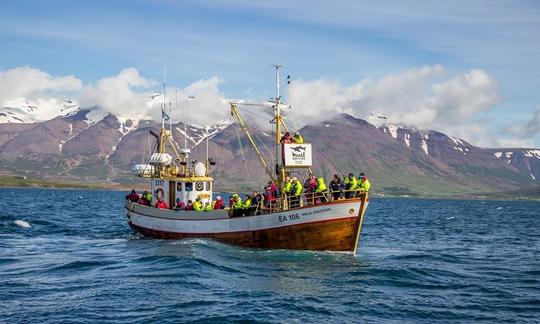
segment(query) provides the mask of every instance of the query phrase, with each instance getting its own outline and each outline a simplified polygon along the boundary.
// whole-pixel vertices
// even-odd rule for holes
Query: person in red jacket
[[[225,208],[225,204],[221,196],[217,196],[216,199],[216,201],[213,208],[214,210],[223,209]]]
[[[159,196],[158,201],[155,206],[156,208],[163,209],[168,209],[168,206],[166,202],[160,197]]]
[[[130,194],[126,196],[126,199],[132,202],[138,202],[139,200],[139,196],[134,189],[133,189]]]

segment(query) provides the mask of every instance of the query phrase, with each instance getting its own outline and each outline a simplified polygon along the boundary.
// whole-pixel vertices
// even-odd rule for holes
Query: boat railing
[[[341,190],[336,192],[330,191],[323,192],[303,193],[298,196],[290,196],[284,195],[283,197],[264,202],[259,202],[255,209],[255,215],[272,213],[281,211],[298,209],[307,206],[329,203],[335,201],[343,201],[352,200],[360,197],[366,191],[360,190]]]

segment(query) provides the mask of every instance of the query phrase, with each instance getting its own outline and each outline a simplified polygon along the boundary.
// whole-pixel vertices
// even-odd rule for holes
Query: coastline
[[[52,189],[81,190],[99,190],[122,191],[128,192],[132,189],[141,190],[147,190],[148,184],[136,183],[125,185],[114,183],[91,182],[87,183],[40,179],[35,179],[13,176],[0,176],[0,188],[19,188]],[[523,190],[504,192],[478,193],[473,193],[469,195],[424,195],[415,193],[407,194],[398,194],[374,191],[371,195],[372,198],[380,198],[433,199],[456,200],[478,200],[501,201],[540,201],[540,186],[529,190]],[[216,192],[225,193],[230,193],[237,192],[229,188],[223,188],[223,191],[216,187]],[[249,190],[240,190],[243,192],[249,192]]]

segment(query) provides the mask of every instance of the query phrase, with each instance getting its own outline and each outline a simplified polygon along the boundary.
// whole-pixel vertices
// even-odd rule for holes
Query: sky
[[[161,91],[166,66],[168,87],[179,88],[181,100],[194,95],[197,108],[190,117],[201,124],[214,122],[227,117],[227,107],[222,105],[223,98],[264,100],[274,96],[273,64],[283,64],[283,75],[291,75],[291,84],[283,87],[284,98],[292,105],[287,117],[295,127],[332,118],[336,113],[345,112],[360,118],[367,118],[370,113],[387,116],[389,122],[425,129],[435,129],[484,147],[540,147],[540,1],[363,1],[343,0],[323,1],[287,0],[265,1],[234,0],[178,1],[168,0],[56,1],[0,0],[0,105],[19,97],[33,99],[50,96],[72,97],[84,105],[97,105],[118,115],[136,114],[158,116],[145,105],[149,94]]]

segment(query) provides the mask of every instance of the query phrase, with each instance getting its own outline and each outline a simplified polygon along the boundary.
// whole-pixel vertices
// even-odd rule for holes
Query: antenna
[[[184,148],[187,149],[187,117],[188,105],[189,101],[195,98],[194,96],[189,96],[186,101],[185,106],[184,124],[184,137],[185,139]]]
[[[166,66],[164,66],[164,71],[163,90],[163,94],[162,113],[162,129],[164,129],[165,122],[165,118],[166,100],[165,98],[166,94]]]

